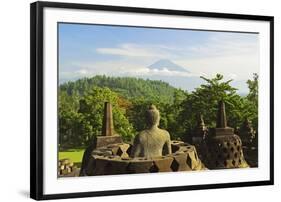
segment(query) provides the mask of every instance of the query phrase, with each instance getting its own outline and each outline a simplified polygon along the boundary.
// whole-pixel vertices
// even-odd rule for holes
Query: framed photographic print
[[[48,2],[36,2],[31,5],[31,197],[37,200],[110,195],[159,192],[265,185],[273,184],[273,44],[273,16],[265,16],[157,9]]]

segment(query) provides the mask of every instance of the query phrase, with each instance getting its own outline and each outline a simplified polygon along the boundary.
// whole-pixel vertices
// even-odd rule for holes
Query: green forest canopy
[[[254,74],[252,80],[248,79],[249,94],[245,97],[239,95],[231,85],[232,80],[224,81],[223,76],[218,74],[212,79],[201,77],[205,82],[192,92],[185,91],[172,87],[168,83],[161,81],[147,80],[129,77],[117,77],[97,76],[90,78],[84,78],[59,85],[59,138],[60,148],[86,147],[96,135],[100,135],[102,124],[103,110],[104,102],[108,101],[112,103],[113,109],[114,126],[116,131],[121,135],[125,141],[131,141],[138,131],[142,130],[146,127],[144,118],[144,114],[149,104],[155,104],[160,111],[161,116],[160,127],[169,131],[173,139],[184,139],[192,134],[192,129],[196,126],[198,114],[204,115],[205,124],[210,127],[215,127],[217,104],[220,99],[225,101],[228,121],[228,125],[235,128],[240,127],[247,118],[251,120],[256,131],[257,131],[258,115],[258,75]]]
[[[174,92],[178,90],[167,83],[162,81],[152,80],[147,79],[147,80],[131,77],[108,77],[104,75],[98,75],[91,78],[86,78],[80,79],[76,81],[68,82],[60,85],[60,91],[66,91],[68,95],[78,94],[82,96],[89,91],[92,87],[99,87],[103,88],[106,87],[115,92],[121,96],[129,100],[136,98],[143,98],[152,100],[161,98],[161,101],[167,103],[173,103],[173,98]]]

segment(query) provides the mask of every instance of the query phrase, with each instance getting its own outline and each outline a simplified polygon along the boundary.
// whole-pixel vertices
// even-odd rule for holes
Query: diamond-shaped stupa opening
[[[149,172],[153,173],[158,172],[159,172],[159,168],[154,164],[153,165],[149,170]]]
[[[192,160],[188,154],[186,162],[189,167],[192,168]]]
[[[174,171],[178,171],[179,167],[179,163],[175,160],[174,159],[171,165],[171,169]]]
[[[118,148],[117,152],[115,153],[119,156],[122,156],[123,152],[121,148]]]

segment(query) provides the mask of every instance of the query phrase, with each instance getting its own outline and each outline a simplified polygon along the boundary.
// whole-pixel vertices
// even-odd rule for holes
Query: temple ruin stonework
[[[113,142],[109,141],[102,144],[97,144],[97,139],[85,150],[81,167],[80,176],[108,175],[119,174],[142,173],[167,172],[202,170],[207,169],[199,158],[195,146],[179,141],[171,141],[168,131],[158,128],[160,117],[160,113],[154,105],[151,105],[148,109],[146,119],[148,124],[148,128],[142,131],[135,137],[133,145],[117,140],[120,142]],[[106,102],[105,106],[103,128],[103,137],[111,137],[116,134],[114,132],[114,125],[112,115],[110,104]]]
[[[147,123],[148,127],[147,129],[142,131],[135,137],[134,142],[132,149],[132,157],[142,157],[149,158],[160,157],[164,155],[171,154],[171,144],[170,135],[168,131],[158,128],[160,119],[160,114],[158,109],[153,105],[151,105],[147,111],[146,118]]]
[[[80,172],[80,176],[108,175],[119,174],[142,173],[167,172],[190,171],[212,169],[239,168],[247,168],[249,166],[244,157],[242,143],[240,137],[234,133],[234,129],[227,126],[227,121],[224,101],[219,101],[218,106],[217,119],[215,128],[208,129],[204,124],[203,116],[199,115],[197,127],[193,131],[192,145],[186,142],[175,140],[171,140],[169,132],[159,128],[160,114],[159,110],[153,105],[149,106],[146,114],[147,128],[137,134],[134,139],[133,144],[123,142],[121,136],[115,133],[112,112],[112,107],[110,103],[106,102],[104,108],[104,113],[102,131],[102,135],[96,137],[91,145],[85,150],[83,158],[82,165]],[[196,147],[199,148],[199,153],[197,153]]]
[[[203,115],[200,114],[198,117],[197,124],[196,128],[193,131],[192,137],[191,141],[192,139],[192,144],[198,145],[199,146],[202,142],[203,141],[207,138],[208,130],[208,129],[205,124],[204,122]]]
[[[92,151],[97,148],[103,147],[112,144],[119,144],[123,142],[121,136],[117,134],[114,130],[113,118],[112,111],[112,107],[111,103],[105,101],[104,106],[104,112],[102,130],[102,134],[98,136],[95,137],[92,143],[86,149],[83,156],[81,168],[80,173],[81,176],[85,175],[85,169],[84,169],[87,165],[91,156]]]
[[[218,110],[217,117],[216,128],[212,128],[210,131],[210,135],[206,139],[204,144],[205,148],[202,152],[202,159],[206,166],[210,169],[238,168],[245,168],[250,167],[245,160],[242,147],[242,142],[239,136],[235,134],[233,128],[227,126],[227,120],[225,110],[225,105],[223,101],[220,101],[218,105]]]

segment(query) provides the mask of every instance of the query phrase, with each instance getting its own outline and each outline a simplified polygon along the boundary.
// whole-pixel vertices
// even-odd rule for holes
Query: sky
[[[246,80],[252,78],[253,73],[259,73],[259,34],[247,33],[219,32],[192,30],[167,29],[135,27],[71,24],[59,23],[59,83],[84,77],[91,77],[95,75],[122,76],[131,76],[143,78],[161,79],[168,82],[172,85],[183,89],[192,90],[198,82],[200,76],[211,78],[217,73],[223,74],[226,79],[233,79],[236,86],[242,92],[247,92]],[[161,59],[168,60],[182,67],[188,71],[182,72],[173,71],[168,68],[156,71],[148,67]]]

